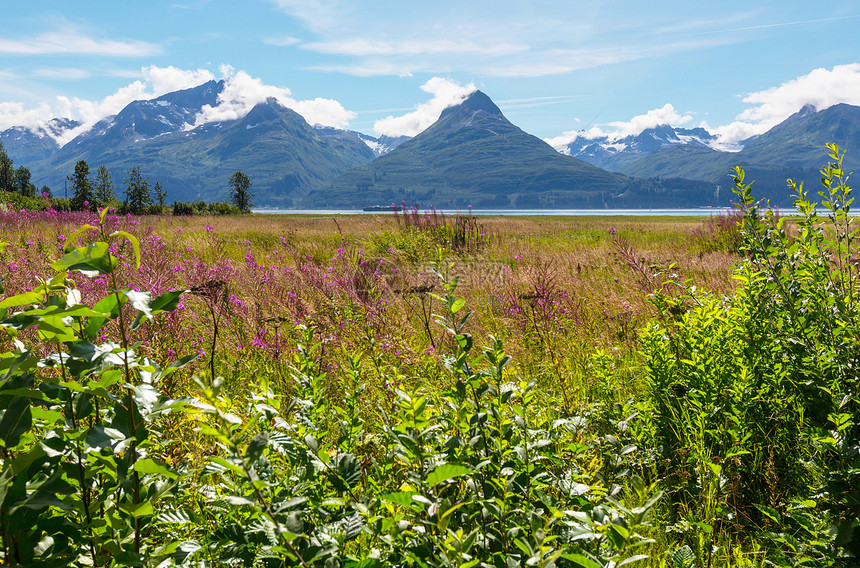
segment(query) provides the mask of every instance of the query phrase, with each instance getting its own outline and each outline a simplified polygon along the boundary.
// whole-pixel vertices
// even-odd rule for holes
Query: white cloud
[[[36,128],[44,124],[54,117],[54,110],[45,102],[34,108],[25,108],[22,103],[14,102],[0,102],[0,132],[14,126],[24,126],[30,128]]]
[[[424,130],[437,120],[444,109],[461,103],[477,89],[473,83],[463,86],[453,81],[435,76],[420,87],[434,97],[429,101],[418,105],[414,111],[398,117],[389,116],[376,122],[373,130],[380,135],[395,136],[415,136]]]
[[[55,68],[37,68],[32,71],[32,75],[38,77],[43,78],[65,80],[78,80],[90,78],[93,74],[86,70],[74,68]]]
[[[279,100],[289,98],[290,89],[266,85],[258,78],[252,77],[244,71],[235,72],[232,67],[225,65],[221,67],[221,72],[225,80],[224,88],[218,97],[218,102],[215,106],[205,105],[196,119],[195,126],[213,122],[235,120],[244,116],[257,104],[273,97]]]
[[[410,65],[408,69],[402,64],[390,62],[386,60],[378,58],[370,58],[356,64],[338,65],[316,65],[307,67],[308,70],[315,71],[343,73],[349,75],[360,77],[397,76],[403,78],[413,76],[414,73],[425,72],[430,72],[430,69],[417,65]],[[435,72],[439,72],[446,71],[446,69],[435,68]]]
[[[768,128],[763,128],[759,125],[738,121],[714,128],[709,128],[705,125],[702,126],[717,137],[716,141],[711,143],[712,147],[719,150],[728,151],[738,151],[742,149],[741,142],[751,137],[765,132]]]
[[[602,138],[608,138],[610,134],[598,127],[593,127],[587,130],[567,131],[558,136],[544,139],[552,147],[559,151],[564,151],[568,145],[577,139],[582,138],[588,140],[592,140]]]
[[[750,93],[743,97],[743,102],[752,105],[737,116],[737,121],[714,129],[714,133],[718,135],[720,144],[730,147],[751,136],[765,132],[801,109],[805,105],[812,105],[819,111],[840,103],[860,105],[860,62],[832,67],[830,70],[821,68],[772,88],[758,92]]]
[[[461,39],[446,39],[432,38],[423,40],[409,39],[394,41],[384,41],[376,39],[353,38],[326,42],[315,42],[304,44],[302,48],[320,53],[352,56],[411,55],[438,54],[473,54],[477,53],[487,56],[502,56],[509,55],[527,50],[529,46],[505,42],[494,43],[490,45]]]
[[[355,119],[357,115],[355,112],[346,110],[341,103],[333,99],[316,98],[298,101],[291,99],[284,102],[285,105],[304,117],[309,124],[315,125],[315,124],[340,128],[346,128],[351,120]]]
[[[343,5],[337,0],[269,0],[282,11],[303,20],[310,30],[319,31],[333,27],[344,18],[348,19],[352,11],[351,4]]]
[[[301,42],[301,40],[297,38],[290,36],[272,36],[263,38],[263,44],[279,47],[285,47],[295,45]]]
[[[256,105],[265,101],[269,98],[275,98],[281,104],[303,116],[308,123],[341,128],[348,126],[350,120],[355,118],[356,113],[346,110],[337,100],[318,98],[300,101],[290,97],[291,92],[288,88],[269,85],[243,71],[236,72],[229,66],[222,66],[221,70],[225,81],[225,86],[218,98],[218,104],[214,106],[206,105],[196,119],[194,126],[199,126],[206,123],[237,119],[243,117]]]
[[[173,91],[195,87],[212,80],[216,77],[207,69],[187,70],[177,68],[172,66],[164,67],[159,67],[153,65],[141,69],[144,79],[151,87],[152,98],[160,96]]]
[[[692,116],[679,114],[672,105],[667,103],[661,108],[648,111],[646,114],[634,116],[630,121],[624,122],[612,122],[608,124],[616,129],[612,138],[617,139],[632,135],[634,136],[649,128],[653,128],[657,126],[666,124],[674,126],[685,124],[692,120]]]
[[[19,55],[52,55],[63,54],[102,55],[116,57],[144,57],[162,53],[161,46],[148,42],[133,40],[115,40],[91,37],[81,30],[73,29],[69,31],[56,31],[41,33],[32,38],[18,39],[0,38],[0,53]]]

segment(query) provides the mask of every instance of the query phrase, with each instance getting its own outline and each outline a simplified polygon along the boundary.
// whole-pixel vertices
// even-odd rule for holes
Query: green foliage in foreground
[[[438,323],[445,336],[423,382],[412,381],[368,351],[331,376],[322,370],[323,343],[309,326],[295,330],[303,337],[292,361],[292,385],[272,385],[266,375],[257,377],[255,395],[233,400],[218,378],[198,376],[196,398],[171,399],[162,380],[193,359],[189,356],[162,368],[139,354],[127,338],[130,331],[175,308],[184,294],[213,295],[211,288],[167,292],[158,297],[119,286],[112,240],[128,241],[139,263],[139,244],[122,230],[108,236],[103,226],[85,226],[70,237],[53,274],[28,291],[0,301],[0,324],[13,349],[0,355],[0,549],[4,564],[22,566],[553,566],[568,567],[763,565],[851,566],[860,554],[860,401],[858,397],[857,269],[852,245],[857,235],[849,214],[852,199],[837,147],[832,148],[833,161],[822,173],[828,222],[822,223],[802,187],[794,188],[801,220],[795,234],[771,212],[761,213],[739,168],[735,179],[742,204],[745,260],[736,268],[741,290],[723,298],[667,284],[653,292],[659,318],[642,332],[643,378],[649,392],[643,400],[564,401],[513,372],[502,342],[490,337],[483,348],[469,333],[470,314],[441,263]],[[109,279],[113,291],[89,307],[83,304],[72,277]],[[365,389],[381,388],[382,405],[369,409]],[[96,235],[88,244],[76,246],[81,235]]]
[[[306,343],[295,357],[296,397],[278,398],[266,386],[250,400],[244,419],[229,411],[231,403],[219,394],[219,381],[199,381],[200,399],[170,400],[159,391],[159,381],[192,359],[186,358],[164,369],[136,355],[124,332],[177,305],[183,291],[168,292],[157,298],[112,284],[115,291],[91,307],[82,305],[68,273],[112,277],[118,261],[110,252],[110,240],[126,238],[138,252],[137,240],[123,231],[107,236],[103,228],[86,225],[72,237],[96,231],[101,239],[81,247],[67,246],[64,257],[52,265],[57,274],[31,291],[0,301],[0,322],[15,338],[15,351],[2,354],[0,435],[3,463],[0,479],[0,543],[6,564],[47,566],[210,565],[493,566],[596,566],[647,558],[635,552],[651,542],[641,532],[660,495],[636,478],[623,505],[620,481],[629,474],[625,464],[636,448],[619,443],[624,431],[619,425],[608,443],[584,436],[587,417],[552,419],[546,408],[538,406],[534,383],[513,380],[504,373],[509,360],[498,340],[478,354],[465,327],[470,315],[454,294],[456,281],[445,284],[447,316],[438,319],[451,338],[451,350],[444,360],[452,380],[450,389],[435,393],[419,387],[400,389],[397,372],[392,370],[382,428],[366,428],[358,408],[363,385],[358,359],[346,373],[339,393],[333,392],[316,362],[320,345],[306,329]],[[185,463],[172,469],[164,457],[170,441],[163,429],[178,416],[215,450],[202,465]],[[597,455],[605,462],[597,479],[582,467]],[[120,333],[119,342],[96,340],[114,324]],[[28,348],[17,336],[37,340],[45,349]]]
[[[758,526],[767,544],[770,562],[779,565],[826,565],[836,556],[860,557],[860,407],[858,373],[860,361],[857,296],[859,283],[854,248],[857,232],[849,212],[853,200],[838,148],[831,146],[832,162],[821,172],[824,190],[819,194],[828,214],[824,223],[801,185],[791,184],[800,218],[796,236],[789,236],[785,219],[758,207],[739,167],[734,180],[742,203],[745,259],[735,272],[743,287],[734,297],[720,298],[694,291],[676,298],[656,294],[662,320],[645,330],[642,338],[651,388],[647,420],[663,461],[658,473],[666,477],[673,515],[680,523],[698,524],[716,532]]]

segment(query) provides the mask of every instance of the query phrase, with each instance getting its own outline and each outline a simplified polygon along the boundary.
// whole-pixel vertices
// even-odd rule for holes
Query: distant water
[[[518,216],[673,216],[704,217],[724,213],[727,208],[694,208],[690,209],[514,209],[485,209],[459,210],[460,214]],[[393,215],[393,212],[383,211],[366,212],[361,210],[345,210],[339,209],[333,210],[283,209],[253,209],[252,213],[267,214],[310,215]],[[448,215],[457,214],[458,210],[437,210],[437,212]],[[425,213],[424,209],[418,212]]]

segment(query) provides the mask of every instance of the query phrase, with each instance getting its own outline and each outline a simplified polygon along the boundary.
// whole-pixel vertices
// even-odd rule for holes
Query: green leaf
[[[413,500],[413,496],[419,495],[418,493],[411,491],[399,491],[397,492],[391,492],[379,495],[380,499],[411,508],[421,507],[417,502]]]
[[[12,397],[4,409],[0,410],[0,440],[2,440],[4,447],[9,448],[15,447],[19,442],[21,435],[29,431],[32,425],[32,417],[29,399],[20,397]]]
[[[123,433],[113,428],[105,427],[97,423],[87,431],[86,442],[89,448],[100,450],[109,448],[116,452],[120,444],[127,439]]]
[[[622,566],[649,559],[650,557],[646,555],[634,555],[618,563],[616,566],[620,568]]]
[[[219,456],[211,456],[210,461],[223,467],[231,470],[242,477],[246,477],[245,471],[241,467],[236,464],[229,461]]]
[[[782,524],[781,516],[778,511],[768,506],[759,504],[754,504],[755,507],[764,515],[778,525]]]
[[[74,329],[64,323],[62,317],[58,316],[45,316],[39,320],[37,325],[39,337],[41,341],[58,341],[63,342],[74,341],[76,337]]]
[[[99,229],[89,224],[84,224],[79,228],[69,235],[64,245],[64,246],[68,247],[68,245],[74,241],[80,236],[87,232],[92,231],[99,232]]]
[[[117,506],[122,511],[130,515],[134,518],[138,518],[146,516],[150,516],[154,514],[154,509],[151,502],[148,501],[136,504],[130,504],[122,503]]]
[[[41,304],[44,300],[44,294],[43,294],[30,291],[15,295],[0,301],[0,309],[22,306],[29,306],[35,304]]]
[[[128,239],[131,243],[133,247],[135,255],[136,268],[140,268],[141,264],[141,255],[139,242],[137,238],[129,233],[121,230],[114,231],[109,237],[122,236]]]
[[[455,300],[451,306],[450,310],[452,314],[455,314],[461,310],[465,305],[465,300],[461,298],[456,300]]]
[[[159,475],[169,479],[177,479],[179,476],[162,463],[150,458],[143,458],[145,459],[140,459],[135,462],[133,470],[145,475],[152,474]]]
[[[87,337],[95,339],[107,319],[113,319],[119,316],[120,305],[124,305],[128,300],[126,296],[115,293],[112,293],[99,301],[92,309],[103,314],[107,317],[91,317],[87,322],[85,329]]]
[[[265,430],[252,438],[247,447],[245,453],[245,458],[249,460],[252,463],[259,459],[268,444],[269,434]]]
[[[133,299],[133,306],[139,310],[130,328],[135,329],[139,328],[144,319],[149,319],[160,313],[174,311],[177,307],[181,297],[187,290],[177,290],[175,291],[168,291],[152,300],[148,292],[144,293],[130,291],[125,293],[130,299],[135,298],[137,302]]]
[[[357,485],[361,477],[362,471],[359,462],[352,453],[342,453],[337,455],[333,461],[334,467],[338,474],[337,479],[333,480],[334,484],[338,490],[344,491],[348,488],[352,488]],[[346,484],[346,486],[342,485],[341,481]]]
[[[571,561],[574,566],[579,566],[583,568],[602,568],[602,564],[583,555],[579,554],[562,554],[561,556],[567,560]]]
[[[52,264],[52,268],[57,271],[68,270],[76,270],[89,277],[112,273],[118,261],[110,254],[108,242],[96,242],[83,247],[70,247],[65,249],[66,255],[58,261]]]
[[[438,466],[427,476],[426,481],[429,485],[436,485],[455,477],[463,475],[471,474],[472,470],[468,467],[456,464],[442,464]]]

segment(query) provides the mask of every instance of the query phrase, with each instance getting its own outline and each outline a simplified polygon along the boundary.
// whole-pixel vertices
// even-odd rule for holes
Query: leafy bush
[[[55,274],[27,292],[0,301],[0,327],[12,338],[15,350],[0,354],[0,456],[3,462],[0,477],[0,545],[5,564],[26,566],[109,565],[135,565],[164,556],[157,545],[160,535],[154,523],[155,512],[169,496],[178,477],[160,458],[158,420],[183,404],[159,394],[157,383],[188,360],[163,368],[137,354],[126,333],[158,313],[174,309],[182,292],[169,292],[157,298],[129,289],[120,289],[113,274],[118,260],[110,253],[110,241],[127,238],[138,252],[137,238],[122,231],[106,235],[103,210],[100,228],[86,225],[68,239],[63,258],[52,264]],[[68,274],[73,271],[88,277],[109,276],[114,291],[91,307],[81,303],[81,295]],[[70,246],[81,234],[96,231],[102,239],[83,246]],[[120,338],[99,342],[99,336],[113,327]]]
[[[643,348],[647,363],[652,398],[650,420],[655,443],[661,448],[677,514],[714,528],[758,526],[771,533],[773,562],[791,565],[803,558],[824,563],[841,555],[860,555],[860,406],[857,369],[860,362],[857,295],[858,275],[854,247],[857,232],[849,212],[853,200],[838,147],[829,145],[831,162],[822,170],[822,203],[826,211],[826,223],[819,217],[818,208],[801,185],[790,183],[796,208],[801,215],[796,238],[786,232],[786,219],[755,201],[741,168],[736,169],[735,182],[743,218],[743,252],[747,258],[739,264],[735,276],[743,286],[733,297],[719,298],[696,292],[675,299],[658,291],[655,298],[662,320],[643,332]]]
[[[0,207],[5,207],[9,208],[41,211],[48,209],[48,201],[40,197],[26,197],[16,192],[12,192],[0,191]]]

